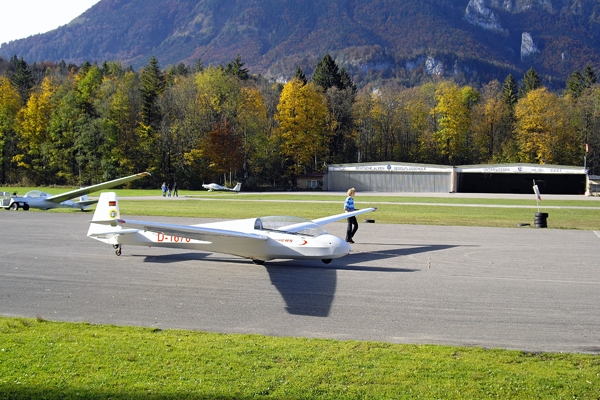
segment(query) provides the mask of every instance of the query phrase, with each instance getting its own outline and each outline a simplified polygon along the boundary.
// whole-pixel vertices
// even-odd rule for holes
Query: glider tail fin
[[[242,185],[239,181],[233,189],[233,191],[238,192],[240,192],[241,188],[241,184]]]
[[[92,219],[92,222],[97,221],[108,221],[115,220],[120,218],[120,214],[118,200],[117,196],[115,192],[108,192],[106,193],[101,193],[97,206]]]
[[[110,226],[117,223],[115,220],[120,218],[120,214],[117,195],[113,192],[109,192],[107,193],[101,193],[90,225],[88,231],[88,236],[107,243],[117,243],[114,238],[116,230],[121,230],[121,226]],[[109,223],[114,220],[116,222]]]

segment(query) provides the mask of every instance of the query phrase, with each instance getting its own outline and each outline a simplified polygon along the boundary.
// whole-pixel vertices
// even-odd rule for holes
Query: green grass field
[[[573,354],[534,354],[517,351],[426,345],[399,345],[386,343],[218,334],[188,331],[51,322],[16,318],[0,318],[0,398],[89,399],[323,399],[469,399],[490,398],[513,399],[597,399],[600,394],[600,356]]]
[[[157,200],[129,200],[125,199],[120,202],[122,215],[165,216],[176,216],[198,218],[219,218],[228,219],[247,218],[268,215],[295,215],[311,219],[339,213],[345,197],[322,194],[233,194],[221,192],[193,191],[182,190],[179,197],[197,200],[179,201],[168,198],[161,198]],[[375,219],[377,223],[470,226],[515,227],[526,222],[533,226],[534,216],[537,210],[533,194],[530,199],[507,199],[434,197],[371,196],[364,194],[356,197],[357,208],[378,207],[375,213],[365,215],[364,218]],[[541,211],[549,213],[548,227],[556,229],[571,229],[600,230],[600,198],[596,201],[583,198],[580,200],[544,200],[541,205]],[[120,198],[131,197],[160,196],[160,190],[145,190],[115,189]],[[73,188],[42,188],[51,194],[60,193]],[[23,194],[32,188],[8,188]],[[55,210],[49,212],[74,212],[71,210]]]
[[[199,332],[52,322],[42,320],[0,317],[0,399],[131,398],[252,399],[472,399],[477,398],[600,399],[600,355],[566,354],[534,354],[518,351],[426,345],[398,345],[385,343],[219,334]],[[171,216],[232,219],[266,215],[296,215],[313,218],[339,213],[344,197],[323,195],[243,195],[181,191],[180,196],[190,196],[196,200],[121,200],[122,215]],[[533,223],[535,201],[516,200],[375,196],[364,195],[356,198],[358,208],[374,206],[379,210],[365,216],[381,223],[514,227],[521,223]],[[549,228],[600,230],[600,210],[596,201],[543,201],[546,208]],[[115,190],[122,197],[159,195],[159,191]],[[47,212],[74,212],[69,210]]]

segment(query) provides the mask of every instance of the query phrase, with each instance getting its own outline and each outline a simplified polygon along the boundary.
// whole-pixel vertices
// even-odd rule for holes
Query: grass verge
[[[149,398],[288,399],[443,398],[448,399],[481,398],[596,399],[600,394],[600,356],[576,354],[534,354],[515,351],[428,345],[403,345],[369,342],[270,337],[255,335],[229,335],[186,331],[54,322],[19,318],[0,318],[0,398],[90,399],[103,398]]]
[[[290,203],[270,200],[250,201],[244,198],[228,199],[213,198],[208,200],[173,201],[165,200],[124,200],[120,202],[121,213],[125,218],[129,215],[162,216],[201,218],[220,218],[227,219],[248,218],[267,215],[294,215],[312,219],[340,213],[343,202],[332,202],[311,199]],[[376,212],[359,216],[359,222],[364,218],[375,219],[376,223],[469,226],[514,227],[521,223],[530,223],[532,227],[537,209],[525,208],[494,207],[473,205],[467,206],[449,206],[434,204],[382,203],[376,200],[371,202],[362,199],[356,204],[360,208],[374,206],[379,208]],[[580,207],[582,208],[562,208],[542,210],[549,213],[548,228],[571,229],[600,230],[600,208]]]

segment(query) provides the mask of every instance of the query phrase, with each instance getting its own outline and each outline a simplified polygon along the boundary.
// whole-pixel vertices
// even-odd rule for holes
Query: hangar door
[[[467,193],[502,193],[525,194],[531,194],[534,178],[542,194],[585,194],[586,190],[586,174],[532,174],[526,173],[520,174],[492,173],[460,173],[458,176],[458,192]]]
[[[336,191],[345,191],[349,188],[354,187],[358,191],[397,192],[434,192],[447,193],[451,191],[451,172],[402,172],[380,171],[329,171],[329,190]]]

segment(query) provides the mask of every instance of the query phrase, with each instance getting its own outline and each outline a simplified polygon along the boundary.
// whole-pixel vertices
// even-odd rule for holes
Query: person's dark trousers
[[[353,237],[356,232],[358,228],[358,224],[357,220],[355,216],[351,216],[353,217],[347,218],[348,225],[347,226],[346,241],[353,241]]]

